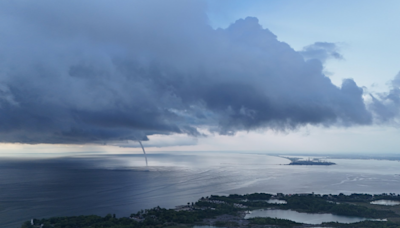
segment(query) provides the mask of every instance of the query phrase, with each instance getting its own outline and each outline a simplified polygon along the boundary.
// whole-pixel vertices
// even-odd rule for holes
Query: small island
[[[290,160],[292,162],[287,165],[321,165],[323,166],[336,165],[336,163],[325,161],[316,158],[312,159],[303,160],[299,158],[293,158],[283,157]]]
[[[58,217],[39,219],[33,219],[24,223],[20,228],[98,228],[102,227],[113,228],[192,228],[196,226],[207,226],[256,228],[267,227],[292,227],[296,228],[317,227],[351,227],[396,228],[400,227],[400,205],[391,207],[369,204],[376,200],[400,200],[400,196],[393,193],[376,195],[362,194],[340,195],[307,193],[299,194],[282,194],[253,193],[243,195],[233,194],[225,196],[214,195],[203,197],[196,202],[190,203],[171,209],[157,207],[150,209],[141,210],[126,217],[117,218],[115,214],[109,214],[104,217],[93,215],[86,215],[66,217]],[[355,222],[348,223],[330,222],[324,222],[317,224],[301,223],[284,218],[268,217],[255,217],[250,215],[265,210],[275,210],[314,214],[321,216],[328,213],[334,215],[365,219]],[[276,200],[285,201],[285,204],[276,204]]]

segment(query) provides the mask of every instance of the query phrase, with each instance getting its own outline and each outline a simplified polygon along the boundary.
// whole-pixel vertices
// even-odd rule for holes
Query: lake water
[[[377,201],[372,201],[371,204],[380,205],[389,206],[393,206],[400,205],[400,202],[399,201],[387,200],[375,200]]]
[[[142,209],[158,206],[169,208],[195,201],[204,196],[215,194],[243,194],[256,192],[277,193],[341,193],[349,194],[354,192],[375,194],[384,193],[400,193],[399,161],[329,159],[337,164],[333,166],[287,166],[289,160],[277,157],[257,154],[243,154],[203,153],[201,154],[150,154],[148,158],[150,167],[146,169],[143,155],[114,155],[70,157],[27,160],[1,158],[0,163],[0,228],[13,228],[20,227],[21,223],[32,218],[41,218],[45,217],[95,214],[103,216],[109,213],[115,213],[117,217],[128,216]]]
[[[284,200],[272,199],[265,201],[270,204],[286,204],[288,203]]]
[[[332,222],[349,223],[353,223],[363,221],[368,219],[364,218],[356,217],[341,216],[325,213],[318,214],[306,213],[302,213],[290,210],[269,209],[265,210],[258,210],[252,211],[252,213],[245,216],[246,219],[258,217],[268,217],[273,218],[286,219],[297,222],[301,223],[312,224],[320,224],[324,222]]]

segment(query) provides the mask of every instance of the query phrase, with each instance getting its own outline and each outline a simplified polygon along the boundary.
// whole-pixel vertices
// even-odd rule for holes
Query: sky
[[[400,34],[400,16],[396,11],[400,6],[398,1],[279,1],[120,1],[117,5],[106,1],[69,1],[61,4],[43,0],[37,2],[25,1],[1,1],[0,6],[0,137],[2,155],[52,154],[93,152],[104,153],[139,153],[139,139],[149,152],[172,151],[231,151],[275,153],[396,153],[400,145],[399,113],[400,97],[400,46],[397,41]]]

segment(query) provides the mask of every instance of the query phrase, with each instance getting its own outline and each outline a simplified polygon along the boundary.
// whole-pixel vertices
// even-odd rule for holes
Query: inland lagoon
[[[309,224],[320,224],[328,222],[351,223],[353,223],[368,220],[367,218],[335,215],[328,213],[304,213],[291,210],[271,209],[262,209],[260,210],[255,210],[245,216],[246,219],[258,217],[266,217],[282,219],[287,219],[295,222]]]
[[[373,201],[370,203],[376,205],[391,206],[395,206],[400,205],[400,201],[386,200],[375,200],[377,201]]]

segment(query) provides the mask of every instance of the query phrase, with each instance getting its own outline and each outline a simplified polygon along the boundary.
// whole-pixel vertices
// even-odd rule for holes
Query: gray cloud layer
[[[336,44],[332,43],[324,42],[317,42],[313,44],[305,47],[300,53],[303,55],[306,60],[313,59],[317,59],[323,62],[331,58],[338,59],[343,59],[343,56],[339,53],[339,49]]]
[[[340,88],[334,85],[323,73],[323,63],[328,57],[341,58],[333,43],[317,43],[307,47],[301,52],[294,51],[288,44],[278,41],[275,35],[267,29],[263,29],[255,18],[240,19],[227,28],[214,30],[208,24],[205,3],[198,1],[121,1],[117,4],[109,1],[0,1],[0,142],[40,143],[102,143],[121,140],[142,140],[153,134],[185,133],[196,136],[200,134],[195,128],[203,127],[222,134],[232,134],[237,131],[270,128],[278,130],[288,130],[307,124],[328,126],[335,125],[345,126],[371,124],[373,119],[362,98],[363,90],[351,79],[344,80]]]
[[[377,122],[381,123],[385,123],[389,122],[393,125],[399,125],[400,103],[400,72],[395,77],[390,83],[391,90],[387,93],[381,93],[376,96],[371,95],[373,101],[369,105],[370,109],[373,111],[376,116]]]

